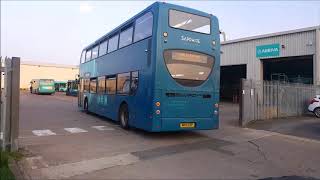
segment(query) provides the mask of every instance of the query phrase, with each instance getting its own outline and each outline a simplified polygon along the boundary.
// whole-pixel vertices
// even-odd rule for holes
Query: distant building
[[[53,79],[59,81],[64,81],[71,80],[75,79],[79,72],[79,68],[80,67],[71,65],[51,64],[47,64],[36,62],[31,62],[21,60],[20,73],[20,88],[23,89],[27,89],[30,87],[30,83],[31,79]]]
[[[244,38],[222,42],[221,51],[221,88],[220,93],[222,99],[232,99],[232,97],[239,95],[240,83],[240,79],[243,78],[251,79],[260,81],[263,80],[297,83],[313,84],[320,85],[320,26],[306,28],[268,34]]]

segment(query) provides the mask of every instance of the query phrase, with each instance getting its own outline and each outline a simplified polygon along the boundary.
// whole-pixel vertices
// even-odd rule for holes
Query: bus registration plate
[[[195,128],[195,123],[180,123],[180,128]]]

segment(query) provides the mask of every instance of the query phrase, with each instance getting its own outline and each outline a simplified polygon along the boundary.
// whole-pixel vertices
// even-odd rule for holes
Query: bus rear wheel
[[[119,119],[120,125],[123,129],[129,129],[129,114],[128,105],[126,104],[122,104],[124,105],[121,105],[119,112],[119,117],[118,115]]]

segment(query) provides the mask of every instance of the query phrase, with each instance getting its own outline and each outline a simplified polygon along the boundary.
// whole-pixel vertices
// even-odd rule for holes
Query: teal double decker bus
[[[218,112],[220,68],[220,37],[218,19],[213,15],[193,9],[172,4],[156,2],[147,8],[85,48],[82,53],[80,67],[80,79],[78,99],[78,105],[83,111],[92,112],[119,122],[122,128],[133,127],[153,132],[170,131],[215,129],[219,127],[219,116]]]
[[[36,94],[51,94],[55,93],[55,84],[53,79],[32,79],[30,83],[30,92]]]

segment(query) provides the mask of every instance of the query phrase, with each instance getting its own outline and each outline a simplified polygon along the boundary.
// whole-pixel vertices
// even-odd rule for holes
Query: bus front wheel
[[[119,118],[120,126],[124,129],[129,129],[129,114],[128,105],[126,104],[122,104],[124,105],[121,105],[119,112]]]

